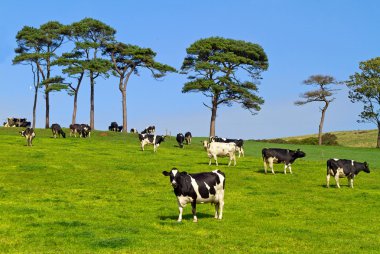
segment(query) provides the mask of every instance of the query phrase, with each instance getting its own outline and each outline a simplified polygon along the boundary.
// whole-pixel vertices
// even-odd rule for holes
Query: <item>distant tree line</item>
[[[127,131],[127,103],[126,98],[128,81],[132,74],[136,75],[144,69],[150,71],[154,79],[160,79],[168,73],[178,72],[174,67],[155,61],[156,52],[151,49],[116,41],[115,36],[116,30],[102,22],[91,18],[86,18],[68,25],[64,25],[56,21],[50,21],[37,28],[25,26],[16,34],[17,47],[15,51],[16,55],[13,60],[13,64],[22,64],[30,66],[33,79],[34,94],[32,127],[35,128],[36,120],[36,108],[39,89],[43,90],[45,102],[45,128],[49,128],[50,100],[49,96],[51,92],[67,91],[73,98],[72,124],[76,124],[77,100],[82,81],[86,78],[90,81],[90,126],[95,130],[95,103],[94,99],[96,79],[100,77],[108,78],[112,75],[118,79],[117,85],[122,97],[123,131]],[[260,110],[265,100],[258,95],[258,87],[262,72],[267,70],[269,65],[267,56],[263,49],[260,45],[240,40],[228,39],[220,37],[212,37],[198,40],[189,46],[179,72],[186,75],[189,81],[185,83],[182,89],[183,93],[194,92],[201,93],[209,99],[208,103],[202,103],[211,111],[210,128],[209,136],[215,136],[216,131],[215,126],[218,108],[222,105],[231,106],[235,103],[239,104],[253,114]],[[331,102],[335,100],[333,96],[338,89],[330,88],[331,85],[345,84],[350,89],[349,98],[353,103],[360,102],[364,104],[360,122],[371,122],[378,126],[377,148],[380,148],[380,57],[359,63],[359,67],[361,71],[349,77],[347,81],[337,82],[334,77],[326,75],[312,75],[302,83],[318,88],[299,95],[302,99],[294,103],[299,106],[314,102],[322,102],[318,136],[318,145],[323,144],[323,128],[326,111]],[[53,66],[60,66],[59,72],[53,73]],[[62,45],[70,49],[64,53]]]

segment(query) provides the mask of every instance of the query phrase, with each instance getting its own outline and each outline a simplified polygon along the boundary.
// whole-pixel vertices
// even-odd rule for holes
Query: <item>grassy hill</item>
[[[194,138],[193,144],[178,149],[174,137],[161,144],[156,154],[151,146],[142,152],[136,135],[120,133],[96,132],[88,139],[73,138],[53,139],[50,130],[38,129],[33,148],[25,146],[26,141],[18,135],[18,128],[0,128],[0,253],[202,253],[377,253],[380,248],[380,218],[378,214],[380,207],[380,158],[378,149],[341,147],[277,145],[250,141],[245,144],[246,157],[238,159],[236,167],[227,167],[228,158],[220,158],[218,168],[226,174],[225,208],[222,221],[213,219],[214,208],[210,205],[197,205],[199,223],[192,223],[191,206],[185,207],[183,223],[177,223],[178,210],[176,200],[168,179],[161,172],[175,167],[190,173],[209,171],[216,169],[215,164],[208,166],[208,158],[200,143],[203,138]],[[341,179],[341,189],[336,189],[334,179],[330,189],[325,188],[326,160],[331,157],[346,158],[370,162],[371,174],[360,173],[354,182],[355,189],[347,188],[347,179]],[[291,166],[294,174],[283,174],[283,165],[275,165],[276,175],[264,174],[260,152],[262,147],[274,147],[301,148],[308,155]]]
[[[377,137],[377,130],[358,130],[354,131],[345,131],[329,132],[337,136],[339,145],[349,147],[372,147],[372,148],[376,147]],[[318,134],[314,134],[312,135],[308,135],[289,137],[283,138],[284,140],[301,139],[312,137],[318,137]]]

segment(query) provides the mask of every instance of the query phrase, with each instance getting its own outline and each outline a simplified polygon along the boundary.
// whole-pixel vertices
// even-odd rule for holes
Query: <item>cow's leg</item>
[[[234,152],[233,154],[234,166],[236,166],[236,157]]]
[[[288,164],[288,169],[289,167],[290,174],[292,174],[291,164]]]
[[[329,188],[330,175],[329,172],[326,176],[326,187]]]
[[[211,165],[212,161],[212,155],[210,154],[208,154],[209,160],[209,167]]]
[[[179,222],[181,222],[182,221],[183,207],[182,208],[179,204],[178,208],[179,210],[179,216],[177,220]]]
[[[220,198],[219,203],[219,208],[218,219],[219,219],[221,220],[223,215],[224,201],[224,193],[222,198]]]
[[[191,203],[192,207],[193,218],[193,222],[197,222],[198,220],[196,214],[196,200],[195,200]]]
[[[352,188],[353,188],[353,179],[354,178],[350,177],[348,179],[348,186]]]
[[[288,167],[286,163],[284,165],[284,174],[286,174],[286,168]]]
[[[339,173],[335,173],[337,174],[334,176],[336,183],[337,188],[340,188],[339,181]]]
[[[267,173],[267,163],[265,159],[263,159],[264,169],[266,175]]]
[[[215,217],[213,218],[218,219],[220,205],[221,204],[217,203],[215,205]]]
[[[215,161],[216,165],[217,166],[218,166],[217,157],[216,153],[215,155],[214,153],[213,157]]]
[[[154,152],[156,152],[157,148],[157,147],[154,143]]]
[[[244,150],[242,146],[241,148],[241,152],[243,157],[244,157]],[[240,157],[240,156],[239,155],[239,157]]]
[[[269,166],[273,174],[275,174],[273,166],[273,158],[269,158],[268,160],[269,164]]]

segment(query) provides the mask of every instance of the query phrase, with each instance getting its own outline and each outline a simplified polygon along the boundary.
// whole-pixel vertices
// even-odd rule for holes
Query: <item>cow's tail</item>
[[[329,169],[332,168],[331,165],[331,159],[329,159],[328,161],[327,159],[326,166],[326,172],[328,176],[329,173]]]
[[[262,150],[262,158],[264,162],[265,160],[265,153],[267,149],[265,148],[263,149]]]

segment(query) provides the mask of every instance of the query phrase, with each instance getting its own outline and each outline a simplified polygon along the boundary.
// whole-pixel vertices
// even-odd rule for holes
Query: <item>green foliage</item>
[[[71,137],[54,139],[50,130],[37,129],[33,147],[27,147],[25,139],[18,135],[19,128],[0,128],[0,147],[2,158],[0,162],[0,229],[1,236],[0,253],[178,253],[178,249],[190,253],[317,253],[342,253],[348,251],[354,253],[376,253],[380,248],[379,188],[380,174],[376,173],[380,167],[380,158],[376,149],[277,144],[276,147],[294,149],[299,148],[307,154],[305,158],[299,159],[292,165],[293,174],[283,175],[283,165],[274,165],[276,175],[263,174],[261,149],[275,145],[249,141],[245,142],[245,157],[238,159],[236,167],[227,167],[228,158],[219,158],[219,167],[208,165],[208,158],[200,142],[201,138],[195,137],[192,144],[179,150],[174,137],[167,138],[155,154],[151,145],[144,152],[140,151],[138,136],[131,134],[94,131],[90,138],[83,139]],[[178,214],[177,203],[168,179],[160,173],[173,167],[192,173],[221,169],[226,175],[225,207],[222,221],[214,220],[214,207],[206,204],[197,205],[199,223],[192,223],[191,206],[185,207],[183,223],[176,223]],[[326,162],[330,158],[344,158],[370,162],[371,174],[360,173],[354,182],[355,189],[347,188],[347,179],[341,179],[341,189],[336,189],[332,178],[330,190],[325,188]]]
[[[367,61],[360,62],[359,67],[361,71],[351,75],[348,81],[346,81],[346,85],[350,90],[349,97],[353,103],[358,102],[362,102],[364,106],[363,105],[363,110],[360,115],[359,115],[363,122],[371,122],[377,125],[380,130],[380,57],[376,57]]]
[[[182,90],[183,93],[192,92],[201,92],[206,96],[212,98],[212,107],[215,108],[219,105],[223,104],[229,106],[234,102],[241,104],[243,108],[250,110],[252,113],[260,110],[260,105],[264,103],[263,99],[254,93],[258,92],[257,84],[250,81],[243,81],[247,77],[251,80],[257,80],[261,78],[260,73],[268,69],[268,59],[262,47],[256,44],[239,40],[228,39],[217,37],[209,37],[211,38],[201,39],[193,43],[187,50],[187,55],[184,60],[181,69],[183,74],[187,74],[190,81],[185,84]]]

